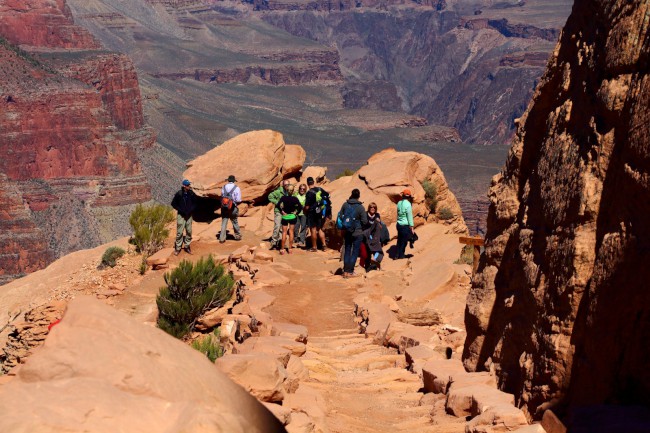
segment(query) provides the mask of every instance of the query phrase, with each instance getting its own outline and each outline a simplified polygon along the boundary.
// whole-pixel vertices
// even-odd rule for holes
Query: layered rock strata
[[[4,229],[0,235],[5,259],[0,264],[0,281],[5,282],[16,276],[41,268],[54,258],[72,251],[106,242],[127,231],[130,206],[151,199],[150,188],[141,169],[137,150],[149,148],[155,140],[151,130],[144,126],[140,94],[135,68],[126,56],[97,51],[98,44],[86,31],[75,26],[65,1],[51,2],[33,0],[26,5],[8,1],[0,6],[0,35],[6,37],[0,45],[0,67],[4,72],[0,81],[0,147],[3,157],[0,161],[4,207],[8,209],[1,218]],[[19,30],[33,26],[54,29],[45,36],[36,31],[23,33]],[[32,54],[15,46],[19,43]]]
[[[650,383],[648,368],[650,325],[650,296],[647,289],[650,230],[649,220],[650,182],[649,104],[650,100],[648,15],[650,10],[646,2],[589,1],[577,0],[548,68],[520,125],[503,171],[492,180],[485,252],[469,295],[465,321],[468,334],[463,357],[469,370],[496,369],[501,389],[515,394],[518,405],[526,410],[529,417],[540,417],[551,401],[559,407],[609,403],[646,404]]]

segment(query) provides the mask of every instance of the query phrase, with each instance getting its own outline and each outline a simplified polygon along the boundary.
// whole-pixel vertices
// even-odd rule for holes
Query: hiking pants
[[[360,247],[363,239],[363,235],[354,236],[352,233],[346,232],[344,237],[345,241],[344,265],[343,270],[344,272],[351,273],[353,272],[357,259],[359,255]]]
[[[227,230],[228,220],[232,221],[233,228],[235,233],[235,238],[238,239],[241,237],[239,224],[238,223],[238,219],[239,211],[237,207],[234,207],[230,213],[230,215],[224,216],[222,214],[222,222],[220,235],[219,239],[221,242],[225,242],[227,234]]]
[[[178,214],[177,217],[177,230],[175,244],[175,248],[178,252],[182,247],[185,248],[189,247],[192,239],[192,217],[185,219],[182,215]],[[187,234],[183,238],[183,231]]]
[[[397,224],[396,226],[397,230],[397,250],[396,259],[401,259],[405,258],[405,252],[408,241],[411,235],[411,231],[410,226]]]
[[[279,245],[281,237],[282,230],[281,229],[281,225],[282,217],[281,213],[277,212],[275,212],[274,217],[274,224],[273,231],[271,239],[271,243],[274,245],[277,244]]]
[[[294,240],[297,240],[297,242],[304,244],[306,236],[307,228],[306,222],[307,220],[307,216],[303,214],[297,216],[296,223],[294,231]]]

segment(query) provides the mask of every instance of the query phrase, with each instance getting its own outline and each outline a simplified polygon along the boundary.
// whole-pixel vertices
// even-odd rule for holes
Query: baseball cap
[[[182,182],[182,185],[185,186],[190,186],[191,184],[191,183],[188,179],[184,179]]]
[[[411,191],[409,189],[405,189],[402,193],[403,196],[407,196],[411,197]]]
[[[313,184],[315,183],[314,178],[310,176],[310,177],[307,178],[307,184]]]

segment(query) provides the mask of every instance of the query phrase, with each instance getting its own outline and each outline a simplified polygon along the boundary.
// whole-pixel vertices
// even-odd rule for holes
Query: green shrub
[[[421,184],[425,192],[425,203],[427,207],[431,213],[435,213],[436,211],[438,201],[437,200],[437,186],[428,180],[426,180]]]
[[[143,253],[145,256],[149,256],[161,249],[170,231],[166,227],[174,218],[174,214],[171,207],[159,204],[145,206],[138,204],[131,214],[129,222],[133,230],[133,241],[139,252]]]
[[[474,255],[474,246],[472,245],[465,245],[462,250],[459,259],[458,259],[453,263],[458,264],[464,264],[473,265]]]
[[[139,271],[140,275],[144,275],[146,272],[148,268],[147,261],[146,263],[146,259],[143,255],[139,268]]]
[[[220,329],[216,328],[213,334],[207,335],[192,342],[192,347],[207,356],[210,361],[214,363],[216,359],[224,355],[224,350],[220,343]]]
[[[441,220],[449,220],[455,217],[453,213],[449,208],[445,207],[444,207],[439,210],[438,214],[438,218]]]
[[[112,267],[116,266],[116,261],[125,254],[125,250],[117,246],[113,246],[106,249],[102,256],[101,261],[101,267]]]
[[[223,305],[231,298],[234,282],[231,276],[225,272],[224,267],[215,265],[211,255],[207,258],[202,258],[194,264],[185,260],[181,261],[176,269],[164,275],[166,286],[161,288],[156,300],[159,311],[158,327],[177,338],[181,338],[193,331],[196,320],[206,311]]]
[[[345,169],[344,171],[336,176],[336,180],[340,178],[354,175],[356,172],[355,170],[349,169]]]

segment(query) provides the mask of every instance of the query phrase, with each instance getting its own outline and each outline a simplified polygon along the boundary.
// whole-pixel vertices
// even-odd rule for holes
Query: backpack
[[[327,205],[329,202],[329,195],[326,191],[319,187],[315,194],[315,205],[313,211],[318,214],[319,213],[326,217]]]
[[[342,208],[337,217],[337,228],[345,230],[348,232],[353,232],[360,227],[360,222],[356,216],[356,209],[358,205],[353,205],[347,204]]]
[[[232,193],[236,187],[234,184],[230,191],[227,191],[224,186],[224,194],[221,200],[221,206],[222,214],[225,212],[230,212],[235,204],[231,196]]]

